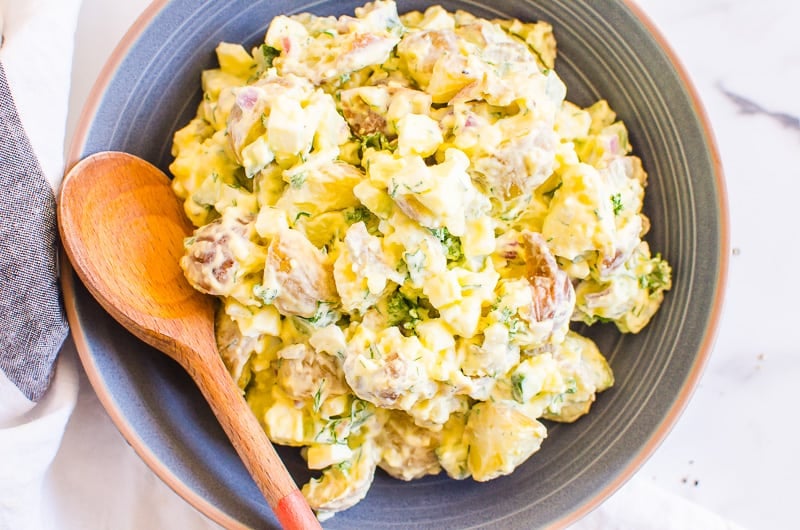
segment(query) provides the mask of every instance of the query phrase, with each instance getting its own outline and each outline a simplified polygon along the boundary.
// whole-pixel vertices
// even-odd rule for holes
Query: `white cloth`
[[[63,445],[73,459],[57,461],[53,469],[47,473],[77,398],[80,378],[73,344],[69,340],[59,360],[55,378],[45,398],[35,406],[0,377],[0,530],[22,530],[44,528],[68,530],[103,528],[125,529],[154,528],[208,529],[217,527],[196,512],[157,479],[124,441],[104,414],[89,385],[83,385],[78,412],[71,417]],[[5,42],[0,53],[13,92],[17,100],[19,114],[50,183],[57,188],[63,169],[64,128],[68,99],[73,36],[80,0],[0,0],[0,14],[5,20]],[[573,526],[572,530],[612,530],[616,529],[655,530],[734,530],[736,526],[699,506],[654,485],[643,477],[635,477],[607,502]]]
[[[19,114],[43,170],[53,188],[57,189],[63,174],[65,125],[67,117],[74,37],[81,0],[0,0],[0,10],[3,14],[4,24],[3,32],[4,40],[0,54]]]
[[[75,356],[62,352],[56,366],[56,374],[45,397],[26,413],[18,416],[14,422],[9,421],[0,427],[0,452],[3,462],[0,466],[0,530],[35,530],[46,527],[41,521],[43,480],[46,472],[59,448],[66,423],[72,413],[78,391],[78,373]],[[70,350],[74,347],[69,339],[63,350]]]
[[[571,526],[569,530],[742,530],[741,527],[698,505],[666,490],[638,475],[633,478],[604,503],[577,523]]]
[[[19,116],[48,181],[55,189],[63,172],[63,151],[74,35],[80,0],[5,0],[0,3],[0,17],[3,34],[3,42],[0,55]],[[43,528],[40,520],[43,478],[59,447],[65,426],[75,404],[78,391],[78,373],[74,356],[61,355],[50,388],[44,398],[34,405],[0,372],[0,501],[0,529],[25,530]],[[69,340],[64,350],[74,348]]]

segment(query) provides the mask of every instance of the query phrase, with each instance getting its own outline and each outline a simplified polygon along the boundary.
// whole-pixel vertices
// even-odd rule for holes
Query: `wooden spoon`
[[[58,204],[60,234],[67,254],[82,281],[107,312],[137,337],[172,357],[191,375],[283,527],[292,530],[322,528],[222,362],[216,346],[214,331],[214,300],[192,288],[184,277],[178,263],[183,253],[183,240],[193,229],[163,172],[145,161],[125,153],[107,152],[93,155],[76,164],[64,178]]]

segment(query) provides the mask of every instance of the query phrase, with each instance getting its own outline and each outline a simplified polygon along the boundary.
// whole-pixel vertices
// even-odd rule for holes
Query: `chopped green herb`
[[[444,227],[428,230],[441,242],[445,249],[448,262],[456,262],[461,260],[464,256],[460,238],[454,236]]]
[[[509,307],[504,307],[501,311],[500,320],[501,323],[507,323],[516,312],[516,311]]]
[[[498,322],[503,324],[508,328],[510,337],[522,331],[524,325],[522,320],[516,316],[516,310],[509,307],[503,307],[498,318]]]
[[[352,465],[352,462],[348,460],[335,464],[334,467],[335,467],[340,470],[340,471],[345,472],[349,471]]]
[[[563,185],[563,181],[559,181],[557,185],[551,189],[547,191],[542,193],[543,197],[547,198],[552,199],[556,191],[562,187]]]
[[[391,17],[387,19],[386,28],[388,32],[393,32],[398,29],[401,35],[405,30],[405,28],[399,19],[395,17]]]
[[[623,208],[622,198],[620,192],[611,196],[611,200],[614,216],[619,215]]]
[[[412,279],[419,275],[424,269],[426,259],[426,255],[420,248],[413,252],[405,252],[403,256],[405,262],[407,266]]]
[[[249,192],[253,192],[253,178],[248,176],[246,172],[244,167],[238,167],[234,170],[233,175],[234,179],[233,182],[227,183],[230,187],[235,188],[241,188],[245,189]]]
[[[294,222],[297,223],[298,220],[302,217],[310,217],[311,215],[309,212],[301,211],[295,216]]]
[[[667,262],[663,260],[660,254],[658,254],[650,260],[650,272],[642,275],[638,278],[639,286],[643,289],[647,289],[651,295],[664,290],[668,290],[671,286],[671,268]]]
[[[372,415],[372,413],[367,402],[360,399],[354,399],[350,406],[350,430],[353,431],[361,427]]]
[[[519,318],[514,317],[508,320],[506,324],[508,328],[510,337],[512,337],[518,333],[523,330],[524,326],[523,321]]]
[[[597,315],[586,315],[582,320],[588,325],[592,325],[596,323],[613,323],[614,319]]]
[[[363,154],[370,147],[378,150],[383,150],[394,151],[398,144],[389,140],[383,132],[378,131],[371,134],[361,137],[361,150]]]
[[[375,345],[374,344],[370,344],[368,350],[369,348],[369,355],[370,359],[372,359],[381,358],[382,356]]]
[[[267,288],[260,284],[253,285],[253,295],[266,305],[272,304],[278,294],[277,289]]]
[[[337,322],[341,316],[340,314],[332,308],[331,304],[324,302],[317,302],[317,308],[316,312],[313,316],[308,318],[304,317],[296,317],[310,324],[316,328],[322,328]]]
[[[343,418],[339,417],[335,417],[330,419],[323,429],[319,432],[315,438],[315,441],[322,443],[340,443],[346,440],[346,436],[340,439],[340,428],[339,428],[343,421]]]
[[[322,393],[326,380],[327,379],[323,378],[320,383],[320,385],[318,389],[314,395],[313,402],[313,408],[314,412],[319,412],[322,402]]]
[[[392,199],[396,199],[397,193],[399,189],[399,186],[395,181],[394,177],[392,177],[389,188],[388,189],[389,195]],[[368,171],[368,166],[367,169]]]
[[[330,417],[327,423],[317,435],[314,440],[321,443],[346,443],[347,438],[353,433],[359,430],[373,414],[373,413],[366,401],[355,398],[351,404],[349,414],[343,414]]]
[[[511,376],[512,396],[514,400],[521,404],[525,403],[524,402],[524,394],[523,385],[525,378],[525,374],[515,373]]]
[[[394,292],[388,297],[387,304],[387,317],[389,326],[398,326],[403,330],[411,331],[413,332],[420,320],[420,314],[418,306],[415,302],[406,297],[399,290]]]
[[[346,210],[344,214],[345,215],[345,219],[348,224],[354,224],[361,221],[366,221],[370,220],[373,216],[369,209],[362,205],[360,205],[354,208]]]
[[[300,189],[303,185],[306,179],[306,172],[301,172],[290,175],[290,184],[292,188],[296,189]]]
[[[350,432],[354,431],[360,428],[373,414],[368,405],[367,402],[360,399],[354,399],[351,404],[350,417]]]
[[[556,394],[552,399],[548,407],[548,412],[555,414],[559,414],[564,401],[564,394]]]
[[[260,50],[264,58],[264,62],[269,69],[273,66],[273,62],[276,57],[280,56],[281,52],[277,49],[262,43]]]

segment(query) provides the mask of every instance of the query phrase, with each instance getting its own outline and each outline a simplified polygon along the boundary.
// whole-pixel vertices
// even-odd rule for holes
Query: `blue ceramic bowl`
[[[659,36],[633,5],[613,0],[441,1],[447,10],[465,9],[479,16],[546,20],[553,24],[560,49],[556,68],[568,86],[568,99],[584,106],[605,97],[629,127],[631,140],[650,175],[645,211],[652,221],[651,247],[662,252],[674,267],[674,286],[652,323],[638,336],[623,336],[610,328],[593,328],[590,333],[609,358],[616,375],[616,387],[600,395],[590,414],[575,423],[553,425],[541,450],[511,475],[486,483],[451,480],[441,475],[406,484],[379,472],[365,501],[325,523],[330,529],[427,528],[435,530],[479,527],[514,529],[567,526],[599,504],[637,470],[665,436],[689,398],[709,354],[719,317],[727,263],[727,209],[723,181],[711,135],[692,87]],[[70,271],[63,277],[68,313],[83,364],[100,399],[126,439],[159,476],[199,510],[226,527],[277,528],[275,519],[189,377],[174,363],[129,335],[100,308]],[[200,71],[215,65],[214,46],[222,40],[253,45],[262,39],[269,21],[277,14],[310,11],[323,15],[350,14],[360,1],[200,0],[156,1],[129,32],[98,81],[71,149],[70,161],[104,150],[128,151],[167,170],[173,132],[193,117],[200,96]],[[304,463],[295,449],[281,452],[299,484],[308,479]],[[400,0],[398,10],[425,9],[429,2]]]

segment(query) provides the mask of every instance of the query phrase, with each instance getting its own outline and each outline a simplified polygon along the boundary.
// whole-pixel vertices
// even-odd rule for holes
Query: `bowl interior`
[[[662,439],[684,405],[704,363],[713,338],[725,274],[727,242],[724,191],[714,148],[687,83],[649,28],[626,3],[610,0],[577,3],[570,0],[441,1],[447,10],[466,9],[479,16],[547,20],[553,24],[560,49],[556,69],[568,86],[568,99],[583,106],[605,97],[628,126],[634,149],[650,175],[644,211],[653,220],[648,240],[674,267],[674,286],[659,313],[642,334],[622,336],[610,327],[595,327],[587,332],[609,358],[616,377],[616,387],[600,395],[590,414],[572,425],[549,425],[549,435],[540,451],[511,475],[485,484],[434,477],[402,484],[379,471],[366,501],[326,522],[326,528],[453,528],[482,527],[525,528],[566,524],[596,505],[636,469]],[[103,402],[131,444],[163,478],[202,511],[226,525],[277,529],[275,520],[194,385],[176,364],[123,331],[97,304],[74,276],[66,282],[70,319],[85,366]],[[194,116],[200,96],[200,70],[215,66],[214,48],[220,40],[253,45],[262,40],[269,21],[277,14],[310,11],[324,16],[350,13],[363,2],[322,0],[314,2],[259,0],[216,2],[175,0],[151,9],[152,18],[131,34],[118,63],[109,64],[109,73],[72,147],[72,161],[100,150],[130,151],[167,171],[173,132]],[[301,484],[310,476],[297,450],[280,450],[291,472]],[[399,1],[399,10],[425,9],[429,2]]]

